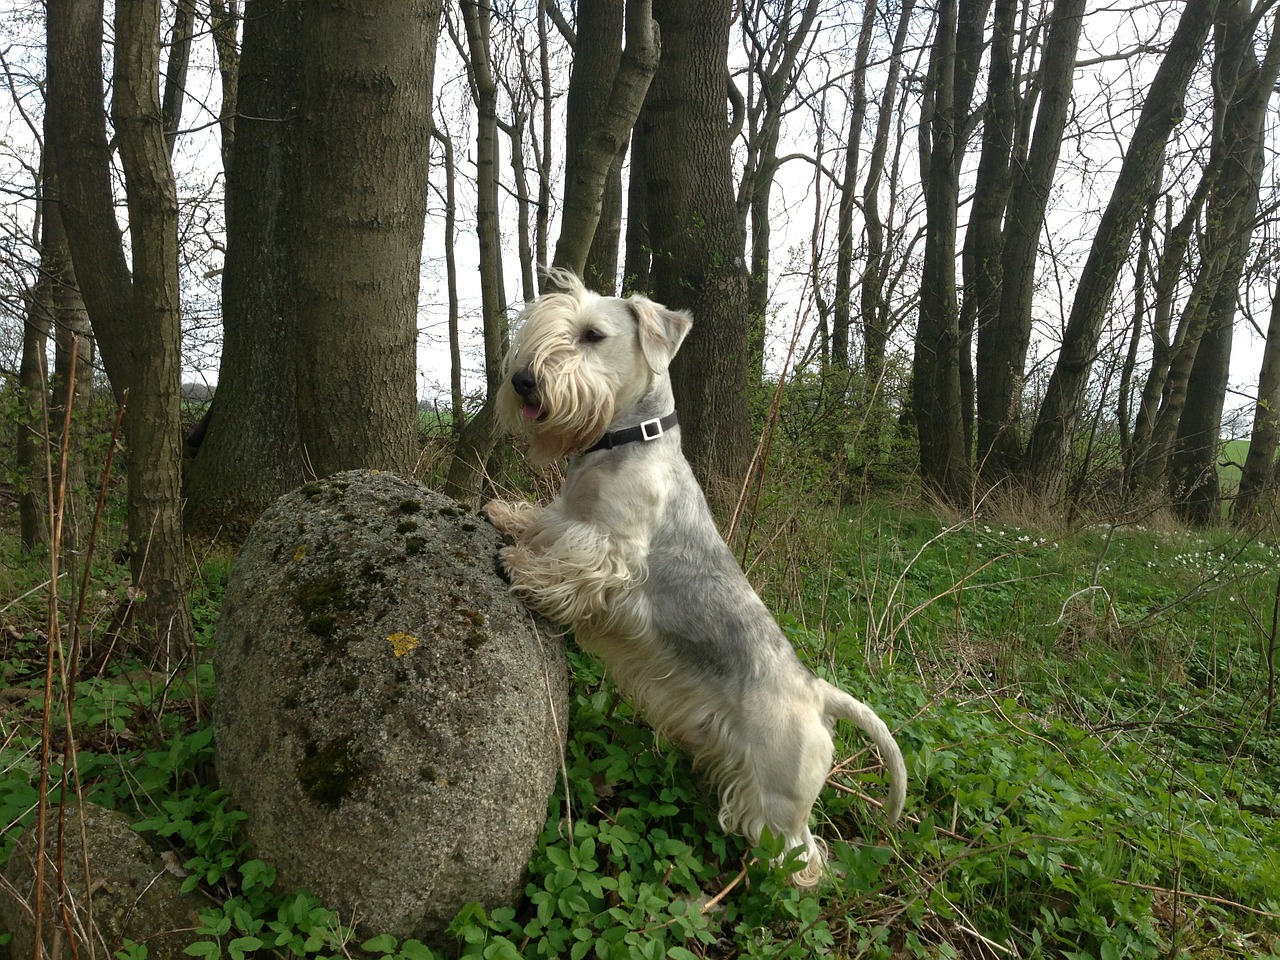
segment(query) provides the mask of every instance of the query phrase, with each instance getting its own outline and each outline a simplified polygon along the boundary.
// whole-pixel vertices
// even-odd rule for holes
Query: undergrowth
[[[878,506],[822,519],[815,529],[779,525],[750,566],[803,657],[820,672],[869,702],[896,731],[912,778],[903,823],[887,833],[877,815],[884,782],[856,730],[840,728],[839,765],[815,811],[816,827],[830,845],[834,876],[812,895],[795,891],[769,837],[756,850],[719,830],[709,789],[680,753],[657,742],[590,660],[575,653],[566,776],[550,799],[546,825],[532,854],[525,899],[515,908],[465,908],[451,927],[462,956],[491,958],[964,957],[1260,957],[1280,950],[1280,720],[1268,715],[1268,633],[1280,553],[1272,542],[1105,526],[1055,534],[974,519],[946,524],[928,512]],[[377,957],[431,960],[438,955],[422,943],[352,929],[330,908],[304,891],[277,890],[271,865],[247,858],[236,833],[242,816],[214,786],[208,710],[215,682],[206,665],[175,676],[116,663],[70,690],[79,782],[87,797],[129,813],[139,830],[176,851],[188,887],[210,897],[191,955],[211,960],[277,957]],[[6,609],[0,652],[5,692],[0,741],[0,862],[33,812],[46,644],[38,629],[38,599]],[[206,564],[197,611],[206,653],[226,568],[225,559]],[[144,960],[146,944],[125,944],[117,956]],[[54,765],[52,797],[63,769]]]

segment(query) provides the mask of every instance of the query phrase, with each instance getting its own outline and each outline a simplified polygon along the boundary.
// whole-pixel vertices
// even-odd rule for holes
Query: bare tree
[[[1238,295],[1255,223],[1265,158],[1265,115],[1280,72],[1280,16],[1271,24],[1269,44],[1260,62],[1256,51],[1255,29],[1271,0],[1265,0],[1252,10],[1248,0],[1229,0],[1220,5],[1220,21],[1216,34],[1216,96],[1222,123],[1214,125],[1223,142],[1213,151],[1221,155],[1220,171],[1209,197],[1205,245],[1210,256],[1201,268],[1217,271],[1216,288],[1204,317],[1202,335],[1189,328],[1171,363],[1169,399],[1155,427],[1156,445],[1161,444],[1162,421],[1176,417],[1177,425],[1168,471],[1175,503],[1184,519],[1201,526],[1221,519],[1217,462],[1223,410],[1226,396]],[[1189,368],[1183,360],[1186,352],[1195,354]]]
[[[1067,467],[1102,326],[1135,228],[1148,201],[1164,157],[1166,144],[1175,124],[1181,119],[1186,88],[1204,50],[1205,41],[1217,7],[1217,0],[1205,0],[1186,6],[1146,96],[1145,102],[1079,279],[1059,354],[1019,469],[1023,480],[1051,500],[1062,493]]]
[[[913,369],[912,405],[919,440],[921,475],[932,488],[958,503],[968,497],[972,482],[961,368],[963,341],[956,290],[955,262],[960,163],[970,127],[970,104],[976,80],[984,23],[991,0],[944,0],[939,5],[922,122],[922,180],[926,188],[927,223]]]
[[[972,254],[978,274],[966,300],[973,298],[977,313],[977,456],[985,476],[992,482],[1015,471],[1021,458],[1022,446],[1017,424],[1027,354],[1032,330],[1032,305],[1039,243],[1070,107],[1076,55],[1085,9],[1085,0],[1057,0],[1053,6],[1039,74],[1039,93],[1034,135],[1026,158],[1014,155],[1016,105],[1011,98],[1013,3],[1000,0],[997,11],[997,41],[992,50],[993,88],[1000,100],[992,103],[996,129],[991,145],[994,185],[984,185],[981,166],[974,201],[974,215],[988,232],[994,228],[1000,238],[994,244],[984,239]],[[1007,188],[1007,211],[995,211],[993,199]],[[995,71],[998,47],[1000,60],[1008,58],[1009,66]],[[995,279],[994,291],[982,282]],[[1005,213],[1002,233],[999,224],[1000,214]]]
[[[750,76],[745,99],[745,152],[736,201],[750,244],[749,308],[752,320],[751,353],[758,377],[763,371],[764,336],[769,297],[772,218],[771,203],[775,178],[784,160],[778,153],[782,123],[806,60],[806,53],[819,10],[818,0],[807,0],[794,6],[786,4],[781,11],[760,0],[745,5],[739,23],[749,58],[747,70]]]
[[[177,202],[161,117],[159,82],[159,4],[150,0],[122,0],[116,4],[112,114],[128,203],[132,261],[127,261],[114,211],[102,72],[103,8],[98,0],[56,0],[48,7],[49,123],[69,248],[107,372],[120,403],[128,399],[126,425],[132,577],[145,599],[141,612],[153,656],[182,656],[189,651],[193,632],[187,605],[187,568],[181,516],[181,468],[177,221]]]
[[[457,500],[476,501],[484,481],[487,460],[495,445],[496,418],[494,406],[509,335],[500,243],[497,84],[492,71],[491,39],[492,9],[489,0],[461,0],[469,77],[476,108],[476,227],[479,247],[486,398],[481,408],[461,431],[445,484],[445,491]]]
[[[651,0],[630,0],[625,9],[626,48],[620,53],[609,39],[623,27],[622,0],[584,0],[579,9],[579,32],[592,40],[575,47],[573,72],[569,87],[566,127],[566,171],[561,233],[556,245],[554,264],[576,271],[594,289],[611,292],[615,286],[621,206],[621,164],[629,136],[637,120],[659,60],[658,30],[653,20]]]

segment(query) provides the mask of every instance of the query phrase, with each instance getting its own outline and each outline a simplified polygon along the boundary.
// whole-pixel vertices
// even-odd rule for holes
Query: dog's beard
[[[507,376],[499,392],[498,407],[503,424],[513,433],[529,437],[531,442],[527,457],[534,466],[543,467],[560,458],[584,450],[604,434],[614,416],[614,391],[584,370],[577,355],[561,359],[549,357],[531,364],[530,369],[538,385],[536,398],[526,399],[516,393]]]

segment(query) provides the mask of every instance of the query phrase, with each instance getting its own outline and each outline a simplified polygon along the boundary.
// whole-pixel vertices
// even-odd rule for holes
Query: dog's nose
[[[513,388],[519,396],[527,400],[531,398],[536,392],[536,381],[527,367],[512,373],[511,382]]]

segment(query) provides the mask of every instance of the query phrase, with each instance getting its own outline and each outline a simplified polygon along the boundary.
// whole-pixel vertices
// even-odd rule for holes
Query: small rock
[[[51,808],[47,814],[44,911],[42,930],[43,954],[49,960],[68,960],[72,957],[109,957],[129,939],[146,946],[150,960],[187,960],[183,948],[200,939],[194,932],[201,911],[210,904],[194,894],[181,892],[181,882],[166,869],[162,859],[132,827],[126,815],[91,803],[67,806],[63,849],[59,857],[57,842],[60,808]],[[18,841],[0,884],[0,929],[14,934],[7,951],[14,960],[34,957],[35,935],[33,909],[35,901],[37,832],[33,824]],[[74,949],[58,908],[57,864],[61,862],[65,871],[63,878],[76,942]]]

